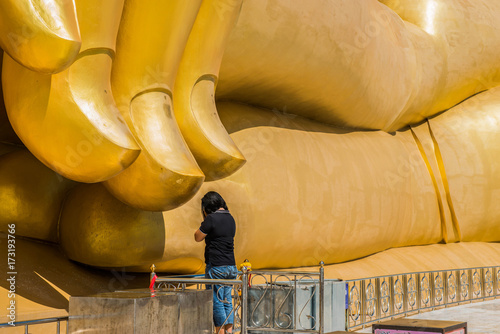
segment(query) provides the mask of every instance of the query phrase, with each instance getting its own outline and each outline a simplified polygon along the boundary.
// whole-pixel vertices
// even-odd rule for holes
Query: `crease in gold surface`
[[[1,75],[2,70],[1,70],[3,62],[4,51],[0,49],[0,142],[3,143],[21,144],[21,142],[15,133],[9,121],[5,107],[3,93]]]
[[[424,162],[430,175],[436,195],[437,200],[439,209],[440,220],[443,238],[444,242],[448,244],[448,236],[445,217],[444,214],[444,209],[439,189],[435,176],[422,144],[412,128],[410,126],[410,130]]]
[[[435,137],[429,121],[427,119],[427,125],[434,145],[434,149],[439,169],[445,190],[447,202],[448,206],[450,210],[453,226],[458,235],[458,240],[461,241],[462,239],[462,235],[460,227],[455,211],[453,203],[451,196],[449,184],[444,164],[443,159],[439,145]]]

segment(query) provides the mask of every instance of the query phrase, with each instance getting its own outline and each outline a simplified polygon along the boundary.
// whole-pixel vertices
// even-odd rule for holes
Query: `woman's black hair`
[[[202,212],[203,210],[208,214],[212,213],[216,211],[220,208],[225,208],[223,209],[228,210],[227,206],[224,200],[220,194],[214,191],[210,191],[205,194],[201,201]]]

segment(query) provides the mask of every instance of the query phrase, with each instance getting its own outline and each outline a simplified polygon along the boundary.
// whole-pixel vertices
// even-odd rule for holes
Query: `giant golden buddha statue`
[[[60,246],[61,252],[49,252],[54,257],[66,258],[90,266],[146,272],[153,261],[162,272],[193,273],[203,270],[203,246],[193,242],[193,233],[201,221],[200,198],[208,189],[221,192],[237,222],[236,260],[250,259],[254,268],[294,268],[327,263],[327,277],[349,277],[499,264],[500,258],[500,151],[500,3],[489,0],[336,0],[332,1],[240,0],[141,1],[137,0],[0,0],[0,46],[3,50],[0,152],[0,229],[6,234],[13,223],[20,243],[37,253],[37,240]]]

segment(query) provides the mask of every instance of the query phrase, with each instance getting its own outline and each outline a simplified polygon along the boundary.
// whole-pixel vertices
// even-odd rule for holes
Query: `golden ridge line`
[[[421,142],[416,135],[411,126],[410,125],[410,130],[423,159],[426,166],[430,175],[435,191],[437,199],[438,204],[441,223],[443,239],[445,243],[448,243],[448,237],[443,205],[441,197],[436,178],[430,164]]]
[[[86,56],[100,54],[107,54],[113,61],[115,57],[115,52],[113,49],[105,47],[101,47],[97,48],[98,47],[94,48],[90,48],[80,52],[75,59],[75,61],[82,58]]]
[[[445,189],[447,202],[450,210],[453,225],[457,232],[459,241],[463,240],[461,232],[455,212],[452,200],[450,191],[443,160],[442,155],[440,151],[438,143],[435,137],[431,128],[429,120],[427,118],[427,122],[429,130],[433,143],[435,149],[435,153],[439,169],[443,182],[444,187]]]

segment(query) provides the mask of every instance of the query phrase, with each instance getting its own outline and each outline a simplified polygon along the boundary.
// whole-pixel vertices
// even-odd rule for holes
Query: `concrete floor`
[[[500,333],[500,299],[493,300],[482,302],[466,304],[458,306],[419,314],[408,317],[414,319],[444,320],[455,321],[466,321],[468,324],[468,334],[491,334]],[[362,330],[358,330],[359,333],[372,333],[371,327]]]

